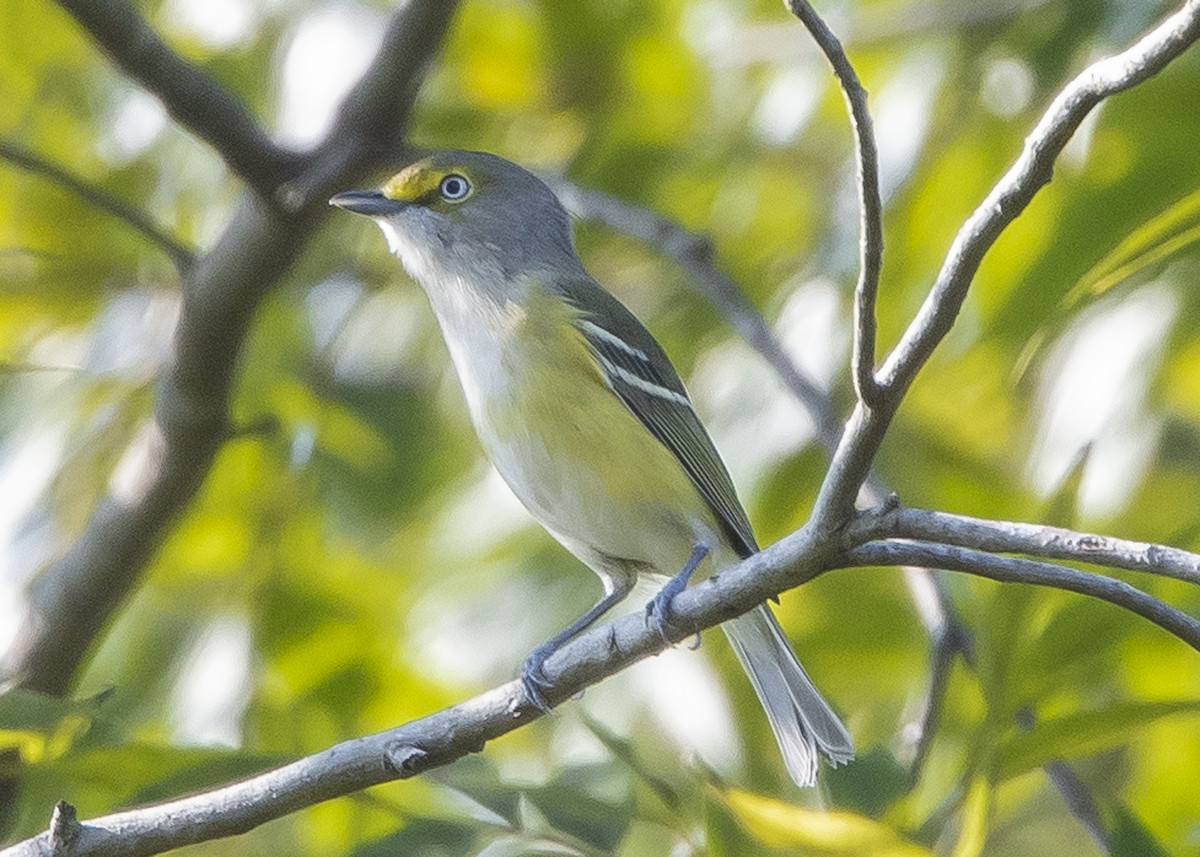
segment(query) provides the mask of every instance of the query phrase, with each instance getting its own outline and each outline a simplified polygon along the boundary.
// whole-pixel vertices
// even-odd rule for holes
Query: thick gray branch
[[[879,407],[869,411],[860,405],[854,411],[816,503],[813,516],[819,525],[833,527],[846,520],[902,396],[953,323],[981,260],[1007,226],[1026,208],[1038,190],[1049,181],[1055,160],[1086,115],[1103,99],[1138,84],[1162,70],[1200,37],[1200,0],[1188,0],[1181,8],[1125,52],[1096,62],[1065,87],[1028,136],[1022,154],[958,232],[936,281],[919,312],[878,373],[886,392]]]
[[[486,742],[522,726],[541,715],[525,705],[519,683],[512,682],[473,699],[384,733],[343,743],[315,755],[236,784],[183,799],[85,821],[75,830],[71,857],[140,857],[193,843],[241,833],[306,806],[391,780],[412,776],[482,749]],[[824,551],[801,530],[717,578],[689,589],[675,599],[676,642],[691,635],[691,629],[710,627],[749,609],[775,593],[819,575]],[[593,630],[565,646],[547,663],[547,675],[556,683],[549,699],[559,703],[637,660],[662,651],[664,644],[657,630],[649,630],[640,612]],[[45,833],[0,852],[0,857],[50,856],[49,833]]]
[[[860,267],[854,301],[854,338],[851,363],[853,381],[860,401],[869,409],[878,406],[881,391],[875,377],[876,322],[875,306],[881,272],[883,249],[882,205],[879,188],[878,159],[871,117],[867,107],[867,94],[836,36],[805,0],[786,0],[786,6],[806,27],[829,61],[842,87],[849,111],[854,134],[860,207]]]
[[[461,704],[381,734],[347,742],[288,765],[235,784],[176,801],[97,818],[72,827],[73,857],[100,855],[141,857],[184,845],[239,833],[301,808],[386,781],[413,776],[482,749],[486,742],[535,720],[539,713],[525,705],[519,683],[512,682]],[[944,567],[998,580],[1051,586],[1090,595],[1134,611],[1200,650],[1200,623],[1120,581],[1034,561],[999,557],[957,547],[915,542],[869,542],[837,554],[833,538],[805,527],[718,576],[684,591],[672,602],[676,619],[670,633],[674,643],[744,612],[768,598],[839,566],[908,564]],[[546,674],[555,684],[548,697],[557,704],[638,660],[661,651],[664,644],[657,630],[648,629],[641,614],[632,614],[589,632],[565,646],[547,662]],[[48,832],[0,852],[0,857],[31,857],[51,854]]]
[[[31,151],[10,141],[0,140],[0,158],[22,169],[50,180],[74,194],[96,208],[109,214],[124,222],[168,255],[181,274],[186,273],[194,261],[194,251],[167,233],[148,216],[145,212],[101,189]]]
[[[196,66],[174,53],[148,24],[134,5],[126,0],[58,0],[59,4],[80,23],[122,70],[149,92],[157,96],[170,114],[178,123],[214,148],[234,172],[267,199],[271,199],[275,186],[293,172],[300,162],[299,156],[278,147],[264,132],[257,121],[231,93]]]

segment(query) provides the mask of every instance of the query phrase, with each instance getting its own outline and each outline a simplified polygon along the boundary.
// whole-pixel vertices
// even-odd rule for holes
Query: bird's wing
[[[694,410],[681,380],[658,342],[623,304],[592,280],[574,280],[559,287],[565,299],[580,312],[575,323],[591,349],[610,388],[653,435],[679,460],[697,489],[715,513],[727,537],[740,556],[745,557],[758,550],[753,532],[726,468]]]

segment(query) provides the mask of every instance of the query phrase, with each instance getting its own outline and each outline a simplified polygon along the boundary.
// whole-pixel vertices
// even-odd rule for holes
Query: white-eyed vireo
[[[428,295],[461,381],[473,424],[492,462],[522,503],[555,538],[601,577],[605,595],[585,615],[531,653],[521,672],[529,702],[546,710],[544,662],[558,647],[587,628],[629,592],[639,574],[670,578],[647,607],[648,619],[661,627],[670,620],[670,602],[698,568],[712,574],[759,549],[728,473],[692,407],[684,387],[661,347],[637,319],[587,274],[574,250],[569,217],[549,188],[531,173],[501,158],[484,153],[445,151],[422,158],[393,177],[380,190],[344,192],[330,200],[335,206],[374,218],[392,250]],[[851,737],[803,671],[767,604],[722,625],[766,712],[792,778],[801,786],[815,783],[819,754],[836,765],[854,757]]]

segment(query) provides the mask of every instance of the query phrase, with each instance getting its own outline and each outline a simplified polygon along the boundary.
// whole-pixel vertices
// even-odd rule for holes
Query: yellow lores
[[[425,289],[450,351],[478,435],[493,464],[531,513],[555,538],[600,576],[605,594],[590,611],[529,655],[520,675],[529,703],[547,711],[552,686],[543,668],[550,655],[625,597],[641,574],[668,579],[647,608],[647,620],[663,633],[671,621],[671,600],[695,574],[712,574],[759,549],[727,472],[662,348],[631,313],[587,274],[574,251],[569,218],[552,193],[532,173],[492,155],[469,152],[441,152],[411,164],[376,191],[351,191],[334,196],[332,204],[374,218],[407,271]],[[805,674],[767,605],[722,625],[766,712],[791,776],[799,785],[813,785],[820,756],[836,765],[854,758],[850,735]]]
[[[408,167],[391,178],[381,189],[384,196],[394,201],[414,203],[424,200],[429,204],[436,204],[442,200],[438,190],[443,179],[449,174],[460,173],[467,179],[466,194],[452,202],[461,202],[469,196],[474,186],[464,166],[452,166],[440,169],[432,169],[423,161]]]

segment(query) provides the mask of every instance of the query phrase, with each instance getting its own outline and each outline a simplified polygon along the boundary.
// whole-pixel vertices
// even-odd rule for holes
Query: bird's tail
[[[792,779],[801,787],[815,786],[819,754],[836,766],[854,759],[853,742],[846,729],[804,671],[769,607],[764,603],[754,610],[722,625],[764,708]]]

